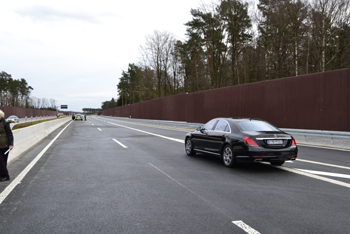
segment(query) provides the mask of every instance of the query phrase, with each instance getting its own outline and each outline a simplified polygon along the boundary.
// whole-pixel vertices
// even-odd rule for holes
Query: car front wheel
[[[186,154],[189,156],[193,156],[197,153],[193,150],[193,145],[191,140],[188,136],[188,138],[186,138],[185,147]]]
[[[223,150],[222,153],[222,158],[223,162],[226,167],[232,167],[236,165],[237,164],[235,160],[233,151],[230,145],[226,145]]]

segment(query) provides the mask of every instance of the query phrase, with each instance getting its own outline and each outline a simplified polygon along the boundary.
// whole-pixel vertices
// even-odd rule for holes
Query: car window
[[[214,120],[212,120],[208,122],[204,125],[204,128],[207,130],[212,130],[213,128],[213,127],[217,121],[215,118]]]
[[[268,123],[263,121],[257,121],[251,120],[253,121],[246,121],[237,123],[242,130],[243,131],[280,131],[280,130]]]
[[[225,128],[226,130],[228,124],[227,122],[223,120],[219,120],[217,124],[216,125],[214,130],[217,131],[225,131]]]

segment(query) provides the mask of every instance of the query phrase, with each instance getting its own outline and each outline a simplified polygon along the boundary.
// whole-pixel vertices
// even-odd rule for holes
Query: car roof
[[[214,118],[216,119],[220,120],[219,119],[227,120],[231,122],[235,122],[248,121],[254,120],[257,121],[262,121],[267,122],[261,119],[255,118],[238,117],[220,117],[218,118]]]

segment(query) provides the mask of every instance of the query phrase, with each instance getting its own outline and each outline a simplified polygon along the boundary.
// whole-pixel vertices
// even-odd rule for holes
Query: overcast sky
[[[103,101],[118,97],[116,86],[123,70],[127,70],[128,63],[138,63],[140,55],[139,48],[144,44],[146,35],[152,35],[155,30],[171,32],[177,39],[184,40],[186,30],[185,23],[191,20],[190,10],[201,5],[202,0],[178,0],[174,1],[164,0],[129,0],[125,1],[107,0],[92,1],[80,0],[20,0],[10,1],[0,0],[0,70],[11,74],[14,79],[25,78],[30,86],[34,88],[31,96],[38,98],[56,99],[58,105],[68,105],[68,109],[74,111],[80,111],[84,108],[100,108]],[[203,0],[206,4],[212,1]]]

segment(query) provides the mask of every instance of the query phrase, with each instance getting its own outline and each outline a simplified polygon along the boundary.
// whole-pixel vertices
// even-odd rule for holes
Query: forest
[[[56,100],[54,99],[38,98],[30,96],[31,92],[33,89],[27,82],[24,78],[18,79],[13,79],[11,74],[4,71],[0,72],[0,106],[4,106],[21,107],[26,108],[50,110],[56,110],[57,108]]]
[[[129,63],[127,69],[122,72],[117,85],[119,97],[102,103],[103,110],[117,106],[131,104],[175,94],[199,91],[242,84],[346,68],[350,68],[350,1],[346,0],[261,0],[257,1],[225,0],[219,0],[209,4],[203,4],[197,9],[191,9],[191,20],[184,23],[186,30],[186,40],[180,40],[168,31],[156,31],[145,37],[145,44],[140,46],[140,60]]]

